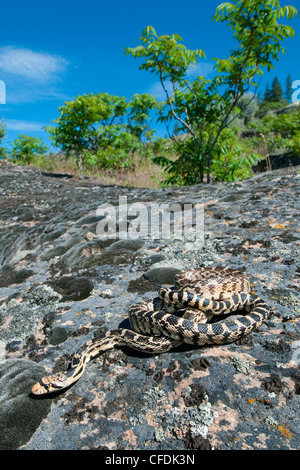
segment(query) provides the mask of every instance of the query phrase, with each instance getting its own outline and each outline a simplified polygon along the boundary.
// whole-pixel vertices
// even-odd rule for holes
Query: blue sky
[[[229,29],[223,24],[210,21],[216,8],[223,0],[180,0],[152,0],[148,3],[137,0],[115,0],[110,2],[99,0],[43,0],[15,0],[1,4],[0,55],[0,79],[6,84],[6,104],[0,104],[0,119],[5,121],[7,136],[3,144],[8,147],[20,133],[42,138],[45,143],[49,143],[48,134],[42,129],[58,116],[57,111],[59,106],[81,94],[107,92],[114,95],[130,97],[135,93],[152,93],[162,99],[161,90],[157,78],[149,72],[140,71],[138,61],[124,54],[124,48],[138,45],[142,30],[148,25],[152,25],[159,35],[177,33],[182,37],[185,45],[190,49],[202,48],[206,54],[206,59],[201,61],[198,71],[207,76],[212,72],[213,57],[226,58],[234,45]],[[275,64],[275,70],[264,76],[260,89],[263,94],[267,82],[271,83],[276,75],[283,86],[289,72],[294,80],[300,80],[300,21],[297,17],[294,21],[282,20],[296,30],[295,38],[286,40],[283,44],[287,51]],[[291,4],[300,10],[300,0],[282,0],[280,5]]]

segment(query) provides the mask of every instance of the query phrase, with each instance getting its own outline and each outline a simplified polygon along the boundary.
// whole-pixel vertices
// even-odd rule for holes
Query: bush
[[[263,135],[268,148],[268,153],[272,153],[281,150],[288,150],[299,151],[300,143],[300,110],[296,113],[292,114],[268,115],[266,116],[258,122],[252,123],[250,127],[256,129],[258,133]],[[262,141],[262,136],[251,139],[251,145],[258,146]]]
[[[284,106],[282,102],[270,102],[264,101],[266,102],[262,102],[255,114],[255,118],[256,117],[260,119],[264,117],[269,114],[278,109],[280,109]]]
[[[26,165],[31,163],[35,155],[44,154],[47,150],[47,146],[43,145],[43,143],[41,139],[29,136],[24,135],[20,135],[13,143],[13,147],[11,151],[11,155],[14,161],[18,163]]]

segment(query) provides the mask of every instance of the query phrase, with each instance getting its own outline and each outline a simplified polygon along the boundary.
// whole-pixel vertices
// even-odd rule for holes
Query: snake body
[[[197,268],[179,273],[175,276],[175,286],[171,289],[163,288],[158,291],[159,298],[144,300],[132,306],[129,311],[129,317],[132,330],[119,328],[108,331],[89,341],[75,353],[67,371],[44,377],[32,387],[32,393],[38,395],[60,391],[75,383],[82,375],[88,362],[101,353],[112,348],[126,346],[136,350],[152,354],[164,353],[184,343],[196,346],[230,343],[260,327],[264,320],[268,318],[269,308],[261,298],[250,293],[250,283],[246,273],[224,267],[214,268]],[[248,311],[245,315],[232,319],[215,322],[216,316],[242,311]]]

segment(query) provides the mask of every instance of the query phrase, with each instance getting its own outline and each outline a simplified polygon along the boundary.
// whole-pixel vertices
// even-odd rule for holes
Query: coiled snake
[[[38,395],[59,391],[68,387],[79,379],[82,375],[88,362],[100,353],[118,346],[128,346],[134,349],[151,354],[167,352],[173,348],[185,343],[195,346],[230,343],[258,328],[269,315],[269,308],[263,300],[250,293],[250,283],[246,274],[242,272],[223,267],[197,268],[179,273],[175,276],[175,286],[171,289],[162,288],[159,292],[159,297],[151,300],[144,300],[132,306],[129,311],[129,317],[132,330],[119,328],[103,333],[100,337],[90,340],[75,353],[67,371],[44,377],[32,387],[32,393]],[[243,310],[248,310],[246,314],[237,318],[213,323],[215,316],[224,315]]]

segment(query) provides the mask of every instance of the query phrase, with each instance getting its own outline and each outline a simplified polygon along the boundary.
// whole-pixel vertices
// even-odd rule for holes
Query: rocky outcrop
[[[278,153],[269,155],[269,160],[272,170],[275,170],[283,168],[288,168],[294,166],[300,166],[300,155],[292,152],[280,152]],[[266,159],[262,159],[255,167],[255,172],[262,172],[267,170],[267,163]]]
[[[53,176],[32,168],[0,163],[0,449],[150,449],[154,450],[219,449],[295,449],[299,447],[300,424],[299,413],[300,374],[299,219],[299,167],[260,174],[244,181],[177,188],[141,189],[102,185],[95,181]],[[31,386],[43,375],[66,368],[73,352],[104,329],[129,326],[127,318],[129,306],[145,298],[155,297],[160,285],[172,284],[177,271],[198,266],[221,265],[246,270],[250,278],[252,290],[267,301],[271,309],[270,317],[259,330],[233,344],[198,348],[183,347],[159,356],[150,356],[125,349],[108,351],[88,365],[86,373],[74,386],[57,396],[38,399],[30,394]],[[172,213],[171,206],[180,214],[181,208],[197,208],[205,213],[198,226],[195,220],[183,219],[187,229],[182,236],[145,236],[145,218],[141,219],[138,210],[150,209],[154,215]],[[108,234],[99,233],[99,223],[108,221]],[[124,238],[124,220],[126,229],[132,228],[136,237]],[[98,210],[99,206],[111,209],[108,217]],[[124,211],[124,200],[130,210]],[[110,236],[115,228],[117,236]]]

